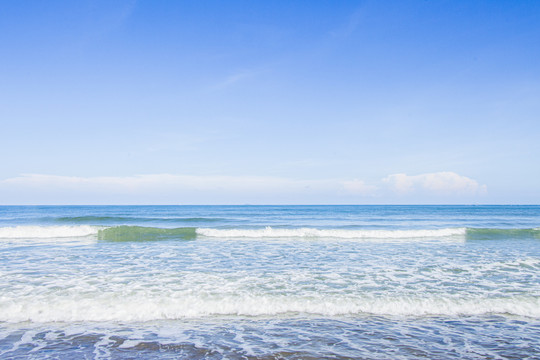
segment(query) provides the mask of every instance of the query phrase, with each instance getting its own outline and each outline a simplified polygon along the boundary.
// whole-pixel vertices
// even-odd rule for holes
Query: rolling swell
[[[212,223],[220,221],[225,221],[225,219],[217,218],[195,217],[173,217],[169,218],[157,217],[141,217],[119,216],[76,216],[72,217],[61,217],[53,219],[57,222],[64,223],[72,223],[76,224],[81,223],[85,224],[90,223],[102,224],[103,223],[129,223],[152,222],[188,223],[192,222],[201,223]]]

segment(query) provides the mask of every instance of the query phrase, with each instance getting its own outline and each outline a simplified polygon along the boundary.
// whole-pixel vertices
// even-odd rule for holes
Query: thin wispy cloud
[[[106,7],[105,9],[98,7],[94,8],[91,4],[88,13],[90,14],[87,20],[88,24],[86,28],[86,33],[81,44],[85,46],[92,42],[98,41],[103,38],[116,31],[127,23],[134,12],[138,1],[133,0],[122,3],[110,3],[110,7]]]
[[[229,75],[224,78],[219,80],[213,84],[209,88],[212,90],[220,90],[226,88],[243,81],[253,78],[264,71],[261,70],[245,69],[233,73]]]
[[[332,203],[362,203],[367,200],[386,202],[403,195],[426,194],[435,199],[439,196],[462,196],[473,198],[486,192],[486,186],[470,178],[451,172],[439,172],[411,176],[404,174],[392,174],[376,183],[369,183],[359,179],[295,179],[283,177],[259,176],[193,175],[158,174],[149,174],[129,176],[106,176],[96,177],[64,176],[41,174],[25,174],[0,181],[0,198],[5,203],[26,203],[25,196],[39,203],[50,203],[56,195],[69,198],[76,203],[83,203],[87,201],[102,203],[128,202],[139,199],[152,203],[199,203],[242,202],[261,203],[291,198],[298,202],[307,202],[313,198],[321,198]]]
[[[374,185],[370,185],[361,180],[356,179],[352,180],[343,182],[343,187],[346,192],[350,194],[366,196],[372,196],[376,194],[378,187]]]
[[[133,202],[173,202],[175,197],[196,202],[233,202],[233,189],[258,187],[260,193],[238,190],[236,203],[253,202],[353,203],[375,202],[386,203],[453,203],[479,199],[477,203],[540,203],[539,167],[533,165],[540,156],[539,86],[540,66],[535,52],[540,23],[532,18],[540,9],[540,2],[509,2],[494,6],[469,2],[465,5],[454,2],[386,2],[382,1],[334,2],[236,2],[218,3],[171,1],[159,2],[131,0],[113,1],[93,0],[50,2],[11,2],[0,11],[0,23],[5,34],[2,81],[0,107],[3,136],[0,153],[5,154],[0,171],[0,203],[71,201],[118,202],[132,195]],[[236,179],[222,179],[220,194],[216,180],[179,178],[187,174],[228,174]],[[19,174],[27,173],[84,176],[72,179]],[[281,177],[246,181],[246,174]],[[133,174],[171,174],[154,179]]]
[[[330,34],[335,37],[344,38],[349,36],[354,33],[361,23],[365,15],[364,7],[360,7],[355,10],[341,26],[331,31]]]
[[[0,186],[19,186],[31,188],[53,186],[58,188],[87,190],[92,189],[112,190],[123,192],[133,192],[149,190],[161,191],[166,188],[179,190],[218,191],[245,191],[268,192],[276,191],[285,192],[296,191],[307,188],[323,190],[339,183],[331,180],[300,180],[276,177],[254,176],[215,176],[211,175],[203,176],[163,174],[150,174],[120,177],[89,177],[63,176],[40,174],[24,174],[20,176],[6,179],[0,182]]]

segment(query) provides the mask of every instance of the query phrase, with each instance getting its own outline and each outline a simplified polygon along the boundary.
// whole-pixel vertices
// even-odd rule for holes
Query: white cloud
[[[344,189],[349,193],[353,194],[366,196],[370,196],[374,195],[377,189],[377,187],[375,186],[366,184],[365,182],[361,180],[355,179],[356,180],[348,181],[344,181],[343,184]]]
[[[154,189],[175,188],[189,190],[202,190],[206,191],[215,190],[267,190],[283,188],[284,190],[316,184],[312,181],[301,181],[275,177],[239,176],[198,176],[163,174],[154,174],[119,177],[79,177],[33,174],[25,174],[21,176],[4,180],[3,184],[31,187],[46,187],[50,186],[68,188],[74,187],[79,188],[98,188],[126,192]]]
[[[25,174],[0,181],[0,203],[5,204],[241,204],[245,203],[262,204],[319,204],[330,203],[337,204],[392,203],[402,197],[397,195],[409,195],[409,201],[417,203],[437,201],[468,201],[485,192],[487,187],[470,178],[451,172],[438,172],[411,176],[404,174],[391,174],[376,184],[371,184],[359,179],[349,180],[339,179],[308,180],[263,176],[234,176],[154,174],[127,176],[80,177],[37,174]]]
[[[151,203],[189,203],[198,204],[229,203],[309,203],[318,199],[328,203],[331,197],[342,191],[342,183],[337,180],[301,180],[277,177],[251,176],[202,176],[159,174],[140,175],[120,177],[81,177],[33,174],[26,174],[0,181],[0,203],[33,203],[37,204],[56,203],[108,203],[112,204]]]
[[[402,195],[422,192],[437,195],[473,195],[484,194],[488,191],[486,185],[480,185],[477,181],[453,172],[436,172],[416,175],[412,176],[402,173],[389,175],[381,181],[389,185],[390,189],[397,193]]]

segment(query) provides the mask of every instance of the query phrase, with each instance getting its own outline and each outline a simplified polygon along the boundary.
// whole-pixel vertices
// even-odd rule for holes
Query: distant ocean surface
[[[540,206],[0,206],[0,359],[314,359],[540,359]]]

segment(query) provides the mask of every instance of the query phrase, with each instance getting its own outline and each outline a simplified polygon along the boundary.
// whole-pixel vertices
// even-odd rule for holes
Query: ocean
[[[441,359],[540,359],[540,206],[0,206],[0,359]]]

